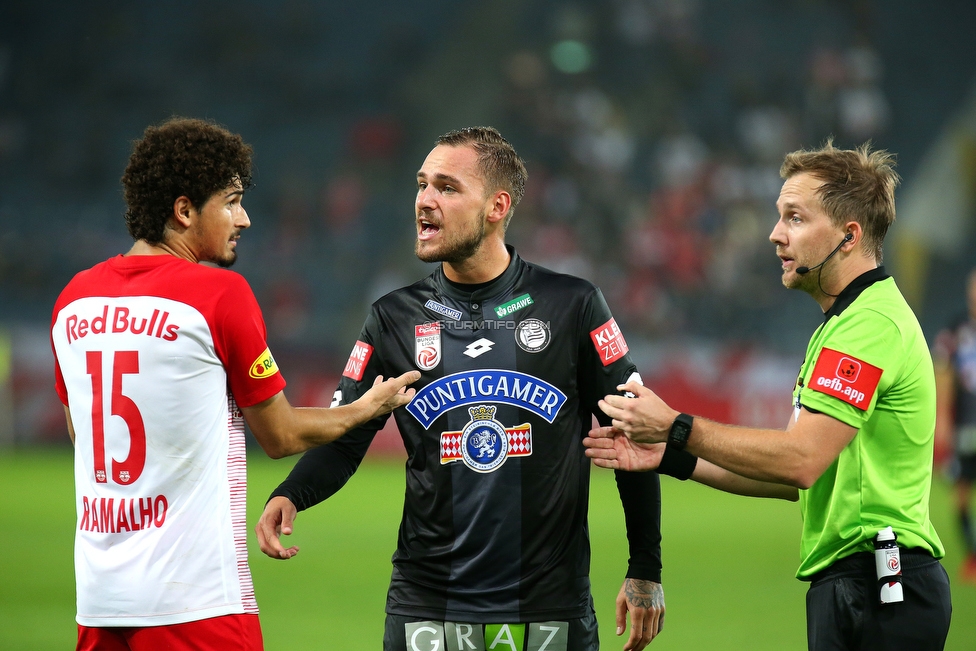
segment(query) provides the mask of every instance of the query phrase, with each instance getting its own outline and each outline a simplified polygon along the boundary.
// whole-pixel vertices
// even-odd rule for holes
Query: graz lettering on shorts
[[[543,380],[521,372],[496,369],[480,369],[455,373],[436,380],[420,390],[406,408],[425,429],[429,429],[436,419],[450,410],[477,402],[488,402],[505,404],[526,409],[552,424],[566,400],[566,395],[556,387]]]
[[[120,533],[143,530],[153,527],[161,528],[165,521],[169,502],[163,494],[154,497],[134,498],[106,498],[82,496],[82,513],[79,523],[79,530],[106,533]]]
[[[569,622],[558,621],[535,623],[476,624],[430,621],[405,623],[405,651],[567,651]]]

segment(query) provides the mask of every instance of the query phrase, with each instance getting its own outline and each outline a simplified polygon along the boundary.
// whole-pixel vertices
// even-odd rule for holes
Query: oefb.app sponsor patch
[[[847,354],[826,347],[821,350],[808,384],[808,388],[833,396],[861,410],[867,409],[873,397],[881,378],[883,370]]]

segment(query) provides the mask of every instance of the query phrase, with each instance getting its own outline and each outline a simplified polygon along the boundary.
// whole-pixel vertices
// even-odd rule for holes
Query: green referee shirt
[[[902,548],[923,548],[938,558],[944,557],[944,548],[929,518],[936,402],[934,372],[929,350],[917,320],[892,279],[881,266],[856,278],[839,296],[810,340],[794,392],[795,418],[801,408],[826,414],[856,428],[858,433],[810,489],[799,491],[803,524],[798,578],[807,578],[854,552],[873,551],[873,539],[879,530],[891,525]]]

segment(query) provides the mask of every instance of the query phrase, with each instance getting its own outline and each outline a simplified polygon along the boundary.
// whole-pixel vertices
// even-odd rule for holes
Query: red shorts
[[[89,627],[78,625],[78,637],[76,651],[263,651],[263,639],[258,616],[250,613],[216,617],[179,624],[144,627]]]

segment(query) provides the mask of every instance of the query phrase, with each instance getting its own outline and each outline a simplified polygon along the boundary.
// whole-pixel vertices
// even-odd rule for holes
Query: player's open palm
[[[591,458],[596,465],[603,468],[628,471],[645,471],[657,469],[661,461],[666,445],[662,443],[646,444],[636,442],[629,438],[622,432],[612,427],[606,426],[593,429],[583,441],[586,455]]]

